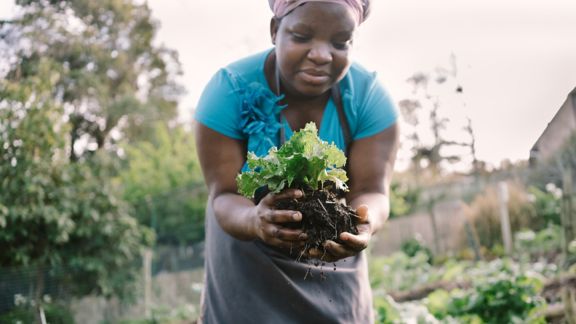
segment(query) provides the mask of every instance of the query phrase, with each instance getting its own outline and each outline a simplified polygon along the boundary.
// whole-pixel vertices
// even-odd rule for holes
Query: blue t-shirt
[[[217,72],[209,82],[201,96],[195,114],[195,119],[209,128],[234,139],[248,140],[248,150],[259,156],[265,156],[271,146],[278,146],[278,138],[276,134],[279,127],[284,127],[287,140],[293,132],[285,118],[279,124],[275,115],[282,107],[275,104],[276,97],[268,85],[264,71],[264,64],[270,49],[235,62]],[[350,127],[351,136],[353,140],[364,138],[378,133],[395,123],[397,118],[397,109],[373,72],[369,72],[358,64],[353,63],[348,72],[339,84],[344,111]],[[346,151],[345,141],[336,106],[331,98],[325,108],[319,128],[319,137],[327,142],[336,144],[341,150]]]

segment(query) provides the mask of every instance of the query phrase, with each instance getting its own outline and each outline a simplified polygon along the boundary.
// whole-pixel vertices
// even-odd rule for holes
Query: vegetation
[[[346,182],[348,179],[345,172],[342,168],[346,162],[346,158],[343,152],[334,145],[320,140],[314,123],[308,123],[305,128],[297,132],[279,149],[272,147],[266,157],[258,157],[253,153],[249,153],[247,162],[249,171],[242,172],[237,179],[239,192],[248,197],[253,197],[258,188],[266,186],[270,192],[278,193],[286,188],[307,188],[315,190],[322,187],[328,182],[335,184],[337,190],[347,190]]]
[[[544,278],[554,276],[559,269],[552,264],[543,265],[536,263],[521,264],[511,260],[496,260],[489,262],[475,262],[451,260],[445,263],[433,266],[427,265],[422,253],[410,258],[401,251],[388,258],[378,258],[372,261],[371,273],[381,280],[371,282],[376,294],[375,307],[381,318],[380,323],[389,323],[383,314],[390,314],[402,323],[420,317],[423,323],[435,323],[439,321],[446,323],[512,323],[517,322],[544,323],[542,312],[546,304],[545,298],[541,295],[543,291]],[[431,287],[428,293],[422,293],[416,289],[420,287]],[[387,292],[392,298],[386,297],[381,292]],[[404,285],[410,280],[414,280],[412,285]],[[449,285],[456,281],[459,285]],[[394,299],[402,300],[398,304]],[[393,269],[388,266],[394,265]],[[416,292],[420,295],[411,294]]]
[[[57,283],[66,296],[100,295],[130,300],[138,290],[135,285],[141,271],[140,250],[153,245],[156,229],[162,242],[193,242],[202,240],[203,200],[206,196],[190,136],[176,121],[178,97],[183,91],[178,82],[180,66],[175,52],[153,43],[157,27],[147,6],[127,0],[83,1],[29,1],[19,0],[19,15],[8,21],[3,21],[0,30],[0,55],[6,59],[0,70],[0,243],[0,267],[16,269],[36,269],[32,297],[35,307],[44,306],[47,315],[50,307],[44,301],[46,272],[54,268],[65,275]],[[186,195],[171,195],[171,202],[161,196],[176,190],[186,191]],[[143,177],[157,180],[164,178],[172,180],[149,185]],[[152,225],[151,210],[160,214]],[[143,211],[143,205],[151,208]]]
[[[416,211],[420,203],[420,199],[421,189],[412,187],[399,181],[393,181],[390,187],[390,218],[394,218],[404,216]]]
[[[119,179],[123,186],[125,200],[135,207],[137,220],[155,230],[158,244],[180,245],[191,244],[204,240],[204,212],[207,194],[196,153],[195,143],[191,133],[180,127],[170,128],[158,122],[149,141],[143,141],[130,145],[125,146],[126,157],[125,166],[120,172]]]
[[[181,71],[177,53],[155,42],[158,26],[146,4],[129,0],[17,0],[19,15],[0,23],[0,130],[0,270],[28,272],[25,295],[14,295],[15,307],[0,314],[0,322],[35,322],[41,308],[50,323],[73,323],[68,301],[75,297],[98,296],[130,302],[140,291],[141,251],[158,244],[182,247],[203,241],[204,204],[207,198],[191,132],[178,122],[177,102],[184,89],[178,84]],[[447,130],[456,128],[443,114],[451,99],[463,94],[454,65],[449,69],[438,69],[434,74],[416,73],[408,80],[414,87],[414,96],[399,103],[407,126],[405,146],[410,152],[411,167],[405,174],[415,179],[394,178],[391,188],[391,219],[408,215],[420,209],[429,214],[435,234],[432,251],[425,241],[415,238],[403,242],[399,252],[370,259],[370,279],[375,295],[374,305],[379,323],[417,322],[424,323],[447,323],[542,322],[544,308],[553,304],[571,305],[565,291],[575,290],[570,278],[563,293],[552,284],[561,276],[575,276],[576,241],[570,241],[565,223],[575,200],[561,191],[567,169],[576,177],[576,133],[553,158],[532,169],[512,164],[489,172],[476,157],[472,120],[465,118],[462,137],[449,138]],[[333,188],[339,196],[346,189],[345,156],[333,145],[320,141],[311,123],[281,148],[271,150],[267,157],[248,156],[248,171],[238,176],[239,192],[252,198],[262,186],[275,193],[291,187],[314,191]],[[461,247],[469,245],[477,252],[474,257],[468,248],[450,252],[439,250],[436,205],[447,200],[459,201],[466,211]],[[493,184],[506,180],[510,195],[507,206],[514,238],[514,254],[504,257],[499,211],[500,203]],[[155,305],[149,315],[126,323],[193,321],[198,314],[194,307],[166,307]],[[463,174],[449,173],[455,162],[465,166]],[[58,283],[49,287],[48,282],[57,272]],[[451,189],[449,181],[461,184]]]

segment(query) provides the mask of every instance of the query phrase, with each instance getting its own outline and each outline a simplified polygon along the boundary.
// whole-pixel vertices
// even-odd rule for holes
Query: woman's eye
[[[333,43],[333,45],[336,49],[345,50],[343,49],[348,49],[351,43],[350,41],[347,41],[343,42],[337,42]]]
[[[308,41],[309,37],[305,36],[306,35],[296,34],[292,34],[294,41],[299,42],[304,42]]]

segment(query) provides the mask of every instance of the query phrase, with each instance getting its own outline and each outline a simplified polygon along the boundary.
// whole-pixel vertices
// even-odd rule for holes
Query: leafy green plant
[[[402,252],[398,252],[386,257],[374,257],[370,259],[369,269],[371,286],[375,289],[383,288],[386,291],[405,291],[426,283],[435,281],[439,279],[433,268],[428,262],[428,257],[424,252],[420,251],[411,257]]]
[[[346,158],[343,152],[336,146],[321,140],[317,134],[317,129],[314,123],[307,123],[305,128],[297,132],[279,149],[273,146],[265,157],[259,157],[250,151],[248,155],[248,166],[250,170],[242,173],[237,177],[238,189],[241,194],[247,197],[253,197],[258,188],[265,186],[272,192],[276,193],[286,188],[307,188],[315,190],[321,187],[329,181],[335,184],[337,189],[348,190],[345,183],[348,179],[345,172],[342,168],[346,162]]]
[[[389,296],[376,296],[374,301],[375,317],[375,323],[382,324],[411,323],[426,324],[439,323],[436,319],[428,310],[424,304],[418,301],[410,302],[397,303]]]
[[[559,253],[561,249],[561,241],[562,229],[560,225],[549,224],[547,227],[536,232],[528,230],[517,232],[514,237],[516,250],[525,253],[531,254],[536,256],[543,255],[547,253]]]
[[[391,297],[387,296],[376,296],[374,299],[374,307],[376,315],[376,322],[380,324],[390,324],[397,323],[401,319],[398,310],[393,306],[396,304]]]
[[[401,249],[404,253],[410,257],[414,257],[417,253],[422,252],[428,257],[427,262],[431,264],[433,260],[433,254],[430,248],[426,247],[420,236],[415,237],[407,240],[402,243]]]
[[[451,317],[468,322],[471,316],[483,323],[524,323],[525,320],[530,319],[530,323],[544,323],[542,318],[535,313],[546,303],[537,293],[542,289],[542,283],[539,279],[522,275],[501,277],[477,284],[472,291],[454,290],[450,293],[440,290],[429,295],[427,301],[428,308],[435,317],[442,319]]]
[[[551,184],[546,185],[546,190],[544,191],[532,186],[527,189],[531,196],[532,204],[535,210],[536,216],[535,223],[540,223],[535,225],[539,228],[545,227],[550,224],[561,225],[561,192],[555,185],[550,183]]]

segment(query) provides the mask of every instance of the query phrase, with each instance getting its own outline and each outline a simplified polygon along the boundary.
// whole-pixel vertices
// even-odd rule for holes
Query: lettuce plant
[[[346,173],[342,168],[346,162],[346,158],[344,154],[336,145],[327,143],[319,138],[317,129],[314,123],[309,123],[302,129],[294,133],[292,137],[279,149],[273,146],[265,157],[259,157],[249,151],[247,163],[249,170],[237,175],[238,190],[240,194],[250,198],[254,197],[255,192],[259,187],[267,186],[269,191],[277,193],[287,188],[293,188],[317,190],[322,188],[329,182],[334,183],[336,189],[347,191],[346,181],[348,180]]]

